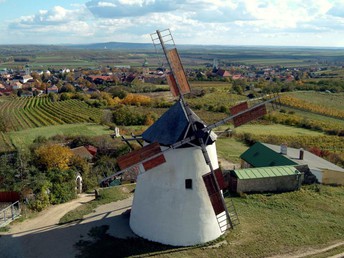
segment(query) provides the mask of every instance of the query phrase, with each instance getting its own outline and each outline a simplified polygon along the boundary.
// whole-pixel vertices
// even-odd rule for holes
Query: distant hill
[[[152,47],[153,47],[151,43],[136,43],[118,42],[107,42],[103,43],[83,44],[64,45],[69,48],[88,49],[127,49],[131,50],[136,49],[134,50],[141,49],[152,49]]]

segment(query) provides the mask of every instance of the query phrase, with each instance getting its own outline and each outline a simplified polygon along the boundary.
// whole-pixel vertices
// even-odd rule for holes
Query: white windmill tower
[[[141,138],[144,142],[143,147],[118,158],[118,164],[122,170],[102,180],[107,180],[126,171],[134,171],[138,174],[137,183],[130,218],[130,227],[137,235],[149,240],[175,246],[186,246],[200,244],[216,239],[224,233],[228,228],[232,228],[238,221],[234,206],[230,206],[230,212],[221,191],[225,186],[224,180],[218,164],[215,141],[217,136],[211,130],[231,120],[238,126],[266,114],[266,108],[265,103],[275,100],[275,98],[266,101],[249,108],[246,101],[231,109],[231,116],[207,127],[200,119],[188,106],[184,99],[183,95],[190,92],[190,87],[171,34],[169,29],[151,34],[155,46],[161,46],[171,71],[168,75],[168,81],[171,91],[175,96],[179,96],[179,100],[149,128],[142,134]],[[135,136],[133,140],[139,140]]]

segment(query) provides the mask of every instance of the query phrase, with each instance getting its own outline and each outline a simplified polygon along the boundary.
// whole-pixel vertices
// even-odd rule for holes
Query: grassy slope
[[[113,132],[107,128],[109,127],[93,124],[63,124],[65,125],[50,126],[37,128],[14,132],[7,133],[11,140],[14,145],[19,148],[23,148],[29,145],[39,136],[50,137],[56,135],[78,135],[93,136],[109,134]]]
[[[240,162],[240,158],[239,157],[242,153],[248,149],[248,146],[247,146],[241,142],[236,140],[233,138],[218,138],[216,142],[217,152],[218,156],[232,162],[236,163]]]

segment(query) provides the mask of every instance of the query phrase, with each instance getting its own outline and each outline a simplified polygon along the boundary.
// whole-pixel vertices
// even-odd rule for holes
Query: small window
[[[185,179],[185,188],[188,189],[192,189],[192,179]]]

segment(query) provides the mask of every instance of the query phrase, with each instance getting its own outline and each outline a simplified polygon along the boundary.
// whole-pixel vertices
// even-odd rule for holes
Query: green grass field
[[[223,137],[225,138],[218,138],[216,142],[217,152],[217,153],[219,157],[232,162],[235,163],[240,163],[240,155],[249,148],[249,147],[244,144],[241,142],[233,138]]]
[[[79,257],[112,257],[115,251],[118,257],[165,257],[171,258],[198,257],[202,258],[213,257],[232,257],[236,258],[249,257],[269,257],[274,255],[279,256],[290,253],[303,253],[311,248],[321,248],[344,240],[344,187],[335,187],[318,185],[302,186],[299,191],[277,194],[261,194],[243,195],[239,197],[232,197],[238,213],[240,224],[214,242],[204,245],[189,247],[173,247],[147,241],[139,238],[121,239],[110,236],[106,233],[107,227],[95,227],[92,231],[93,241],[85,241],[81,237],[76,246],[79,251]],[[342,252],[343,248],[337,248],[330,253],[334,255]],[[224,243],[218,247],[214,246],[219,243]]]
[[[285,135],[292,136],[323,136],[324,134],[320,132],[289,126],[277,124],[266,125],[254,124],[246,124],[234,129],[234,132],[241,133],[247,133],[259,135],[272,135],[281,136]]]
[[[20,131],[7,133],[13,144],[18,148],[24,148],[28,146],[39,136],[47,137],[47,138],[51,137],[55,135],[76,136],[87,136],[110,135],[113,131],[108,129],[108,127],[94,124],[63,124],[65,125],[60,125],[43,127],[31,129],[28,129]]]

